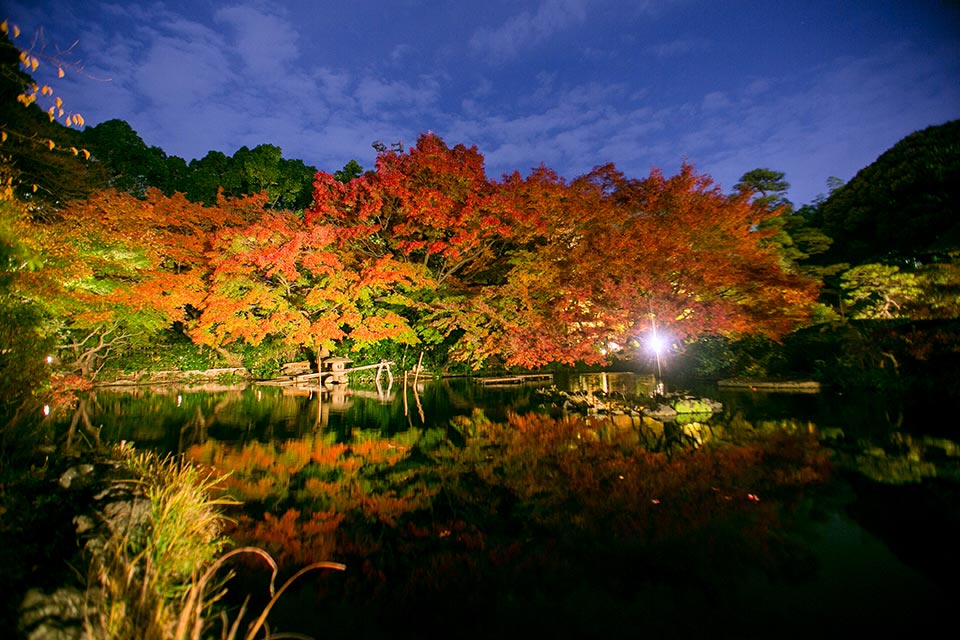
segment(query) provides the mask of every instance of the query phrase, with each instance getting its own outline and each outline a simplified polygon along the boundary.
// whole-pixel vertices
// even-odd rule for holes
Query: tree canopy
[[[960,249],[960,119],[910,134],[881,155],[875,162],[861,170],[852,180],[837,189],[816,209],[814,220],[834,241],[832,247],[822,258],[823,263],[844,262],[856,264],[902,258],[925,258],[930,255]]]

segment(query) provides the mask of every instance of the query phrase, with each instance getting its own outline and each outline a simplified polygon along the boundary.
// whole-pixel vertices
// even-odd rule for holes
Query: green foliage
[[[942,125],[929,127],[905,137],[844,185],[834,190],[828,198],[816,207],[814,223],[834,240],[832,248],[817,261],[824,264],[847,262],[855,265],[889,260],[893,256],[911,258],[938,251],[960,248],[960,224],[955,213],[960,209],[960,119]]]
[[[858,319],[888,319],[902,316],[903,308],[919,299],[923,293],[922,289],[915,274],[901,272],[898,266],[876,264],[866,264],[850,269],[841,276],[841,286],[848,296],[845,302],[849,307],[850,317]]]
[[[26,245],[22,236],[23,228],[17,223],[23,214],[13,202],[0,198],[0,429],[5,428],[14,418],[21,408],[31,409],[37,403],[39,391],[49,382],[51,370],[46,358],[54,352],[55,343],[44,307],[25,293],[25,282],[38,267],[38,259],[34,250]]]
[[[144,197],[148,188],[155,187],[168,196],[179,189],[179,182],[188,167],[180,157],[168,156],[160,147],[148,147],[136,132],[125,121],[114,119],[86,129],[82,135],[82,143],[90,150],[93,159],[106,169],[109,186],[138,197]]]
[[[101,376],[108,379],[120,373],[128,373],[142,371],[202,371],[213,368],[220,368],[229,366],[222,354],[212,349],[203,347],[194,343],[180,331],[170,328],[157,333],[150,341],[141,343],[125,352],[123,357],[109,361],[101,371]]]
[[[39,393],[49,381],[51,368],[45,359],[56,349],[53,337],[45,333],[45,319],[37,307],[29,303],[24,303],[6,295],[0,295],[0,430],[7,426],[22,409],[38,409]]]
[[[240,193],[224,193],[235,196],[256,194],[264,192],[268,192],[268,208],[280,210],[303,211],[312,201],[313,179],[317,169],[306,165],[301,160],[284,160],[280,148],[269,144],[261,144],[251,150],[244,146],[234,154],[231,164],[240,177]]]
[[[903,314],[908,317],[919,319],[943,319],[960,318],[960,250],[947,253],[930,256],[930,261],[925,264],[914,263],[916,284],[922,292],[907,304]]]
[[[792,205],[785,195],[791,186],[785,179],[785,173],[765,168],[758,168],[745,173],[734,187],[737,191],[750,193],[754,194],[753,203],[758,206],[768,210],[784,207],[792,209]]]
[[[188,200],[214,206],[220,194],[229,197],[239,197],[267,192],[269,209],[301,211],[310,204],[312,198],[313,178],[317,170],[299,160],[283,159],[281,148],[265,143],[254,148],[242,147],[231,158],[218,151],[210,151],[204,158],[187,163],[181,158],[167,155],[159,147],[148,147],[127,122],[114,119],[83,131],[81,142],[92,152],[94,163],[102,166],[108,177],[108,184],[121,191],[142,198],[151,186],[169,196],[176,192],[187,194]]]
[[[363,174],[363,167],[355,160],[351,159],[341,170],[336,171],[333,175],[336,180],[343,183],[347,183]]]
[[[763,336],[748,335],[736,338],[712,335],[703,337],[687,345],[685,352],[678,366],[695,376],[714,379],[737,376],[762,377],[783,375],[790,372],[790,363],[781,345]]]
[[[731,376],[736,373],[737,356],[729,339],[721,336],[711,335],[702,337],[687,345],[682,363],[694,376],[708,378],[719,378]]]
[[[243,366],[256,378],[267,379],[278,375],[283,364],[304,359],[305,354],[301,351],[301,347],[297,345],[291,345],[280,339],[267,338],[255,346],[247,343],[243,343],[235,349],[242,359]]]

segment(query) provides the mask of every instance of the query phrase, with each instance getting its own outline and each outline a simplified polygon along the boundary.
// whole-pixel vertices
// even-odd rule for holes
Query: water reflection
[[[548,589],[533,578],[539,571],[557,571],[557,585],[570,577],[547,561],[548,546],[565,540],[584,565],[605,559],[605,569],[584,569],[583,580],[600,580],[614,593],[629,593],[639,570],[622,559],[634,558],[646,572],[677,579],[709,565],[712,581],[725,572],[724,553],[757,563],[772,542],[783,545],[777,571],[795,571],[800,582],[772,583],[765,576],[745,600],[784,614],[799,596],[816,599],[833,580],[852,585],[859,566],[872,566],[889,579],[871,581],[869,591],[901,605],[907,619],[921,594],[932,602],[939,592],[924,576],[946,577],[955,566],[939,555],[953,544],[929,545],[931,531],[955,532],[956,501],[909,489],[959,477],[960,443],[940,433],[926,433],[903,400],[889,397],[765,393],[710,389],[694,390],[724,403],[722,413],[663,422],[628,413],[599,415],[569,431],[542,437],[544,424],[527,415],[563,413],[542,391],[552,385],[569,392],[617,398],[651,393],[653,378],[611,373],[558,375],[549,383],[491,387],[465,379],[421,380],[416,385],[305,387],[248,385],[165,388],[99,389],[87,395],[63,427],[97,432],[104,441],[134,440],[138,447],[177,452],[233,472],[230,488],[249,503],[237,533],[297,562],[366,544],[373,560],[389,550],[393,567],[439,597],[460,590],[444,572],[452,566],[468,585],[479,576],[519,598],[518,583],[532,592]],[[835,472],[858,474],[854,492],[842,484],[828,484],[822,465],[825,447]],[[695,589],[687,601],[722,612]],[[860,509],[875,535],[868,534],[848,513]],[[862,556],[854,567],[847,550],[855,539]],[[378,588],[376,572],[359,576],[365,587]],[[641,588],[654,599],[659,587],[647,577]],[[884,487],[909,487],[888,503]],[[770,530],[789,512],[791,531]],[[918,497],[935,496],[934,508],[918,509]],[[839,591],[834,610],[851,605]],[[901,559],[928,572],[923,575],[907,569]],[[911,504],[910,519],[895,517]],[[352,524],[344,518],[351,513],[364,516]],[[763,469],[752,468],[757,455],[763,459]],[[883,543],[896,541],[896,555]]]
[[[414,385],[348,385],[283,387],[251,384],[166,387],[101,388],[87,394],[63,424],[70,437],[100,437],[108,441],[133,440],[138,446],[179,453],[210,438],[237,442],[297,437],[316,432],[333,433],[338,441],[347,442],[357,433],[376,433],[386,437],[414,428],[444,429],[459,417],[469,417],[479,410],[489,421],[504,422],[509,414],[531,412],[562,413],[562,409],[541,392],[546,388],[616,398],[650,395],[655,385],[654,377],[625,373],[570,374],[556,374],[551,382],[493,387],[464,379],[420,380]],[[720,414],[679,416],[677,420],[665,423],[628,415],[605,415],[598,422],[595,436],[602,438],[625,429],[637,432],[637,444],[660,451],[672,444],[698,446],[710,441],[739,441],[765,432],[812,432],[837,452],[839,463],[855,467],[876,480],[898,482],[934,476],[960,478],[960,441],[941,435],[943,419],[931,421],[923,411],[910,412],[906,400],[887,394],[799,394],[739,391],[711,388],[693,388],[696,393],[719,400],[725,408]],[[913,397],[914,406],[924,406],[923,402]]]

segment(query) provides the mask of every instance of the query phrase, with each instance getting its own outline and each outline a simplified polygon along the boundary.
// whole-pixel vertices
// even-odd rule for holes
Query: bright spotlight
[[[654,334],[649,336],[647,340],[648,347],[656,354],[658,355],[666,348],[667,344],[666,340],[662,336]]]

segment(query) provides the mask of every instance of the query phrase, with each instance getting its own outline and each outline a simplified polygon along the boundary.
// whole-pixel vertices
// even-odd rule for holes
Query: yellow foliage
[[[3,20],[0,24],[0,30],[4,35],[8,35],[11,30],[14,38],[18,37],[20,34],[20,28],[16,25],[8,25],[8,20]]]

